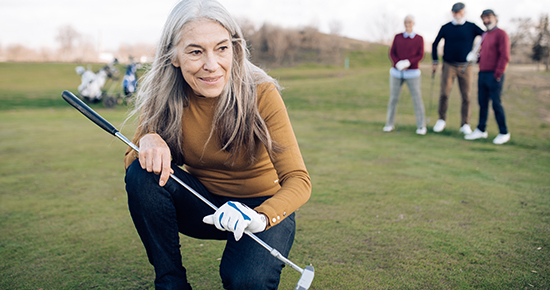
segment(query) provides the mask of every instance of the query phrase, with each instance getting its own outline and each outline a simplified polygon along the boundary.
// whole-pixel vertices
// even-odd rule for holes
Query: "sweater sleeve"
[[[399,34],[395,36],[391,46],[389,55],[392,62],[393,67],[395,67],[395,65],[399,60],[399,58],[397,54],[397,38]]]
[[[439,43],[444,36],[444,27],[446,26],[442,26],[437,36],[432,45],[432,59],[434,63],[438,63],[439,58],[438,57],[438,47]]]
[[[268,199],[259,206],[254,209],[258,212],[265,214],[269,220],[268,228],[277,224],[304,204],[309,199],[311,192],[311,181],[303,160],[283,101],[278,91],[274,85],[262,85],[258,87],[258,94],[262,94],[258,101],[258,105],[261,116],[265,121],[272,138],[285,149],[283,152],[270,157],[279,179],[280,188],[272,197]]]
[[[475,24],[474,23],[475,29],[474,27],[475,32],[475,36],[481,36],[485,31],[477,25]]]
[[[413,56],[409,58],[409,60],[412,66],[415,64],[417,64],[423,59],[424,55],[424,43],[423,39],[420,35],[416,35],[415,38],[415,41],[416,46],[414,50],[414,54]],[[418,39],[416,39],[417,38],[418,36]]]
[[[495,79],[497,79],[501,78],[505,71],[507,67],[508,63],[510,59],[510,41],[508,36],[503,30],[498,40],[497,40],[499,45],[498,49],[498,53],[499,57],[498,56],[497,65],[494,74]]]

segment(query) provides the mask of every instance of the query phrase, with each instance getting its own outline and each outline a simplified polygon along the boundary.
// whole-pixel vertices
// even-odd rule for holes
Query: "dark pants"
[[[284,264],[274,257],[266,250],[245,234],[238,242],[234,240],[233,232],[219,231],[214,226],[201,222],[204,216],[214,213],[212,209],[171,178],[163,188],[158,185],[159,176],[142,169],[137,159],[127,169],[125,180],[130,212],[136,228],[145,247],[150,263],[154,266],[156,275],[155,283],[156,289],[191,289],[186,277],[186,270],[183,266],[180,246],[179,233],[199,239],[227,240],[220,266],[220,275],[225,289],[277,289],[279,282],[280,274]],[[293,243],[295,231],[294,213],[277,225],[256,235],[287,258]],[[270,197],[248,198],[230,198],[212,194],[195,178],[177,166],[172,166],[176,176],[218,207],[231,200],[241,202],[254,208]]]
[[[482,132],[486,132],[486,125],[488,117],[489,105],[489,101],[492,101],[492,105],[497,123],[499,127],[499,134],[508,134],[504,109],[501,103],[501,95],[503,84],[505,79],[505,75],[502,75],[501,80],[497,81],[494,77],[494,72],[479,72],[478,85],[478,102],[480,107],[479,116],[479,124],[477,128]]]

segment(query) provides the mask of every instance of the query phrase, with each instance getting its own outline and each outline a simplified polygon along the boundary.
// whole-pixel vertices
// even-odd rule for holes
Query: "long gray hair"
[[[181,166],[184,162],[182,147],[183,142],[182,129],[182,116],[184,107],[188,105],[188,93],[192,90],[183,78],[180,68],[172,66],[172,60],[177,59],[177,46],[184,36],[181,32],[185,25],[191,22],[205,19],[217,22],[230,33],[233,50],[233,60],[229,79],[220,96],[215,113],[209,141],[216,133],[221,143],[219,148],[230,153],[230,157],[225,164],[233,165],[240,154],[247,153],[249,163],[254,162],[258,139],[264,145],[270,155],[274,154],[283,150],[271,137],[264,121],[259,114],[257,106],[257,85],[261,83],[273,83],[279,89],[278,83],[261,69],[250,62],[247,47],[240,28],[224,7],[215,0],[183,0],[176,5],[167,18],[152,66],[142,79],[135,101],[135,106],[129,116],[140,115],[140,125],[137,130],[137,136],[142,136],[150,132],[155,132],[163,138],[170,148],[174,162]]]

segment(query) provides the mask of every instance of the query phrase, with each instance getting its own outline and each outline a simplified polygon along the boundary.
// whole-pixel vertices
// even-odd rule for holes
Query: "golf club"
[[[426,125],[429,125],[432,108],[432,102],[433,94],[435,79],[436,72],[434,69],[432,72],[431,80],[430,93],[429,106],[427,120]]]
[[[93,122],[104,130],[113,135],[137,152],[139,152],[139,148],[123,135],[111,124],[88,106],[81,100],[69,91],[64,91],[62,94],[62,98]],[[277,250],[270,246],[251,232],[245,231],[245,234],[254,240],[263,247],[269,251],[271,255],[293,268],[295,270],[301,273],[301,276],[294,290],[306,290],[310,287],[314,277],[314,269],[312,265],[307,266],[304,270],[285,257]],[[169,174],[171,178],[191,192],[194,195],[213,209],[216,210],[219,208],[201,195],[196,191],[173,174]]]
[[[465,64],[461,71],[461,74],[463,74],[467,71],[466,70],[470,64],[472,62],[467,62],[466,65]]]

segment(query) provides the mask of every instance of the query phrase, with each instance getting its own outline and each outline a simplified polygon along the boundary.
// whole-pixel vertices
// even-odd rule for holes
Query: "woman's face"
[[[197,95],[211,98],[219,96],[227,83],[230,75],[233,56],[233,51],[231,39],[228,31],[222,26],[215,22],[207,20],[200,20],[191,22],[185,25],[181,32],[181,40],[177,46],[177,58],[171,62],[175,67],[179,67],[185,80]]]
[[[410,18],[406,18],[404,21],[404,25],[407,32],[412,32],[414,24],[415,24],[413,20]]]

